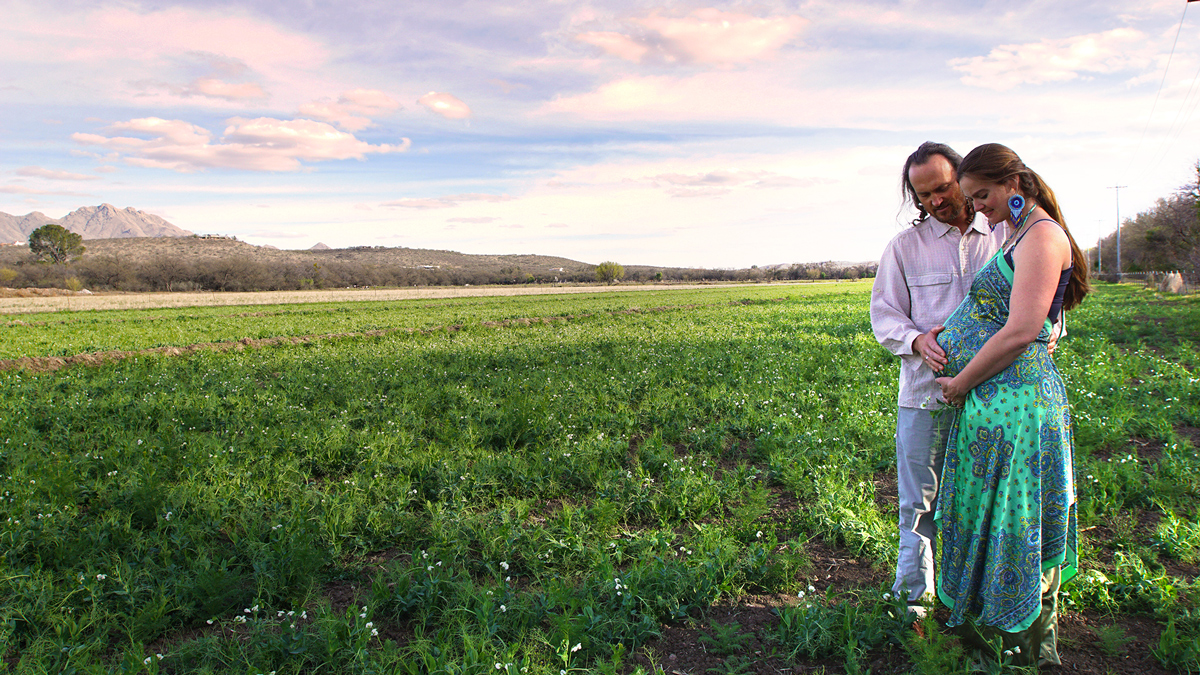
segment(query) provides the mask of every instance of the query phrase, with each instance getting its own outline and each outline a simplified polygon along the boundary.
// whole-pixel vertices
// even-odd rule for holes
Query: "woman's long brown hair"
[[[1040,206],[1062,227],[1068,238],[1071,249],[1073,270],[1064,295],[1063,310],[1069,310],[1078,305],[1090,290],[1088,282],[1088,261],[1066,226],[1054,193],[1040,176],[1026,166],[1015,152],[1000,144],[990,143],[976,147],[961,160],[958,173],[960,178],[969,175],[978,180],[993,183],[1001,183],[1013,177],[1018,178],[1018,189],[1025,198],[1033,201]]]

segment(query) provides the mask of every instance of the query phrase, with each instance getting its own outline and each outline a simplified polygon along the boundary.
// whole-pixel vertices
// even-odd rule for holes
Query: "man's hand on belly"
[[[941,372],[947,362],[944,351],[937,342],[937,335],[944,330],[944,326],[940,325],[933,328],[928,332],[921,334],[913,340],[912,348],[914,354],[922,357],[923,363],[932,369],[934,373]]]

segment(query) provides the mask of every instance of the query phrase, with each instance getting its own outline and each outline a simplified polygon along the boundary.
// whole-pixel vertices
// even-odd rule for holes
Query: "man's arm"
[[[893,240],[887,247],[881,257],[873,285],[870,307],[870,315],[873,332],[878,342],[891,353],[897,355],[912,354],[912,341],[920,335],[911,318],[911,300],[902,262],[899,257]]]
[[[881,257],[873,288],[870,308],[872,328],[877,341],[892,354],[899,355],[918,354],[937,373],[945,362],[944,352],[936,342],[936,335],[943,328],[939,326],[924,334],[916,326],[911,317],[911,297],[902,260],[893,241],[888,246]]]

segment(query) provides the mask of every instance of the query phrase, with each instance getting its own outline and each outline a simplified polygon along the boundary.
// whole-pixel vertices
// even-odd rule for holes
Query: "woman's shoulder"
[[[1029,226],[1026,233],[1022,236],[1017,249],[1038,248],[1048,249],[1069,254],[1070,248],[1070,243],[1064,228],[1046,213],[1035,214],[1035,219]],[[1042,216],[1036,219],[1037,214]],[[1016,253],[1020,256],[1020,250]]]
[[[1031,217],[1032,221],[1029,226],[1026,235],[1022,239],[1036,238],[1045,241],[1067,241],[1067,236],[1064,227],[1048,214],[1039,209]]]

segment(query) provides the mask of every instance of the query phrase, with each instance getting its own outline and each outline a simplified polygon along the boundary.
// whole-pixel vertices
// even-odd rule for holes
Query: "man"
[[[1004,226],[991,230],[982,215],[977,216],[957,183],[957,169],[962,157],[943,143],[925,142],[907,159],[901,176],[906,200],[918,208],[919,215],[912,225],[891,240],[881,258],[871,297],[871,318],[874,335],[885,349],[901,357],[896,438],[900,544],[893,593],[907,590],[909,606],[923,616],[922,596],[936,592],[933,563],[935,530],[934,513],[950,415],[938,415],[940,389],[934,381],[946,362],[945,354],[935,341],[944,321],[968,293],[974,276],[999,248],[1006,233]]]

